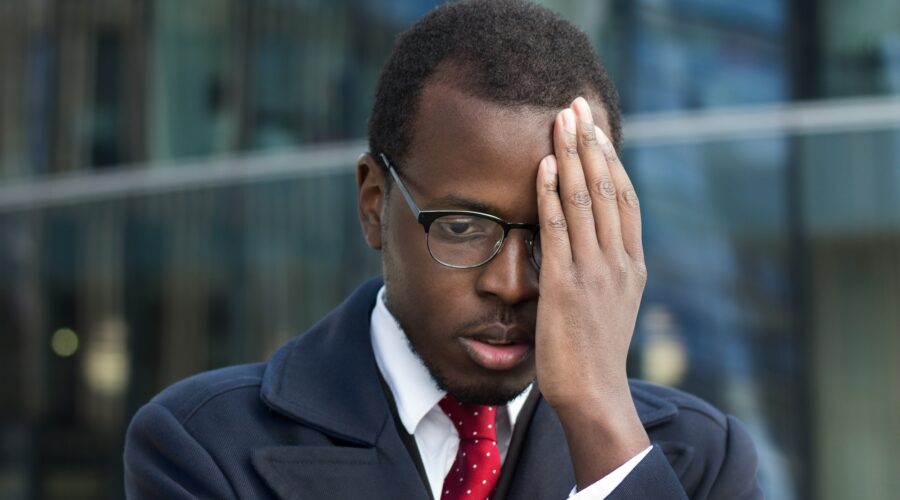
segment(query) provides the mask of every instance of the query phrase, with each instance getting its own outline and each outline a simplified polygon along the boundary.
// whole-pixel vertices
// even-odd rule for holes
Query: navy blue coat
[[[125,485],[128,498],[367,499],[430,499],[413,441],[397,423],[389,394],[384,392],[369,338],[370,316],[381,280],[365,282],[351,297],[304,334],[283,345],[267,362],[225,368],[193,376],[166,389],[138,411],[128,429],[124,453]],[[672,389],[632,380],[632,394],[640,417],[654,445],[653,450],[612,494],[613,499],[753,499],[762,497],[756,481],[756,450],[742,425],[699,399]],[[519,418],[501,476],[497,499],[566,499],[575,481],[564,433],[553,411],[536,391]]]

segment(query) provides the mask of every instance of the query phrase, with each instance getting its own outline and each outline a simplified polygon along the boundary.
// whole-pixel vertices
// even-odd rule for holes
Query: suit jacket
[[[370,341],[370,315],[381,279],[368,281],[306,333],[284,344],[267,362],[225,368],[196,375],[167,388],[139,410],[129,426],[124,450],[125,486],[129,498],[427,499],[431,497],[414,441],[398,422],[390,393],[383,388]],[[631,390],[638,413],[655,447],[609,497],[616,499],[729,499],[762,498],[756,480],[756,450],[742,425],[699,399],[672,389],[632,380]],[[565,500],[576,481],[560,421],[535,389],[518,419],[494,498]]]

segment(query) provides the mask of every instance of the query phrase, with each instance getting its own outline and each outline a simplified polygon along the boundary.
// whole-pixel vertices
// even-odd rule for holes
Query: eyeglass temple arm
[[[409,193],[393,166],[384,154],[380,153],[381,160],[387,168],[394,180],[406,202],[412,211],[417,220],[421,211],[413,200],[410,193]]]

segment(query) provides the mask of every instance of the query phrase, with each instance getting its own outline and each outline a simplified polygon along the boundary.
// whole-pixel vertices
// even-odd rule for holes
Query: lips
[[[477,364],[489,370],[508,370],[514,368],[530,355],[533,350],[533,338],[525,333],[523,329],[516,327],[510,327],[500,324],[494,324],[467,336],[458,338],[468,356]]]

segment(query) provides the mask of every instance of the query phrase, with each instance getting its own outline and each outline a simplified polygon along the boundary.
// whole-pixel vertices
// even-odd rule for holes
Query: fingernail
[[[567,108],[562,112],[563,116],[563,124],[566,131],[572,134],[576,134],[575,114],[571,108]]]
[[[554,155],[548,155],[542,160],[544,164],[545,171],[548,175],[553,176],[557,175],[557,166]]]
[[[592,115],[590,107],[586,100],[582,97],[577,97],[573,103],[576,112],[581,121],[585,123],[593,123]]]

